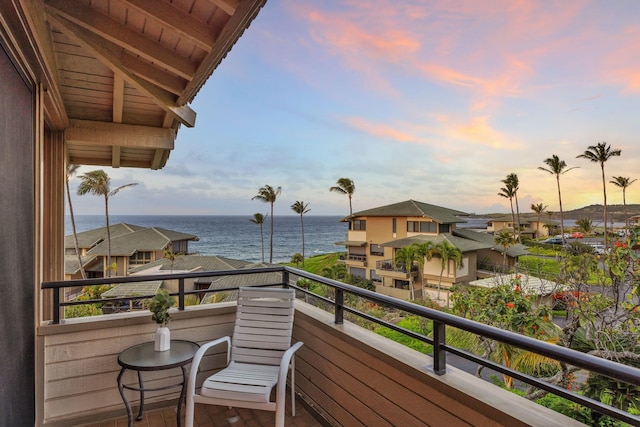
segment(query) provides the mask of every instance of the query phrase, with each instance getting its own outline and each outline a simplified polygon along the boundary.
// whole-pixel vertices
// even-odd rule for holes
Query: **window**
[[[382,246],[375,244],[370,244],[370,254],[372,255],[383,256],[384,254],[384,249]]]
[[[398,219],[394,218],[392,220],[392,233],[394,233],[394,235],[397,231],[397,220]]]
[[[409,282],[404,280],[394,280],[394,287],[397,289],[409,290]]]
[[[433,222],[420,222],[420,232],[425,233],[437,233],[437,223]]]
[[[151,252],[137,252],[130,256],[129,259],[129,264],[132,265],[141,265],[146,264],[151,262]]]
[[[439,232],[442,233],[449,233],[450,231],[450,224],[440,224],[439,227]]]
[[[437,223],[433,222],[421,221],[422,222],[414,221],[407,221],[407,232],[433,233],[437,233]]]
[[[354,220],[352,224],[352,230],[366,231],[366,220]]]

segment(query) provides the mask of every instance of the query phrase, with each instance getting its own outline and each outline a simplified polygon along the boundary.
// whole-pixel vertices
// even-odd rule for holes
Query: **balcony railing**
[[[54,290],[52,323],[61,323],[60,313],[63,307],[80,304],[104,303],[106,300],[70,301],[59,301],[64,289],[96,285],[163,280],[178,280],[180,290],[172,294],[178,297],[178,309],[185,310],[185,295],[202,294],[201,290],[185,291],[185,279],[267,273],[279,273],[282,279],[275,283],[268,283],[263,286],[286,286],[295,288],[301,293],[320,301],[332,311],[335,324],[343,324],[346,313],[386,327],[433,346],[432,367],[434,373],[441,375],[447,371],[446,354],[453,354],[519,380],[540,389],[562,397],[598,412],[634,425],[640,425],[640,418],[621,410],[520,372],[446,344],[445,327],[450,326],[578,367],[635,386],[640,386],[640,370],[632,367],[548,343],[411,303],[285,266],[277,266],[255,269],[219,271],[146,276],[126,277],[50,282],[42,283],[42,289]],[[428,337],[385,321],[355,308],[346,303],[348,295],[428,319],[433,322],[433,337]],[[331,287],[334,295],[333,299],[314,294],[296,284],[301,277]],[[232,291],[238,288],[227,288],[206,291],[207,293]],[[151,297],[151,295],[139,295],[135,298]],[[118,298],[125,301],[132,298]]]

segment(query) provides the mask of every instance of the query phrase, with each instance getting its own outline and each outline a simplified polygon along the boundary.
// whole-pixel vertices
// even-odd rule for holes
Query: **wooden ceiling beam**
[[[170,28],[181,36],[185,38],[207,52],[210,52],[215,42],[215,37],[211,34],[211,30],[205,23],[194,18],[180,9],[166,2],[154,0],[122,0],[130,6],[136,9],[149,17],[162,23],[162,25]]]
[[[230,16],[231,16],[235,13],[239,6],[239,0],[209,0],[210,2],[214,4],[221,9]]]
[[[94,54],[98,60],[110,68],[115,74],[120,73],[126,81],[148,96],[153,102],[180,122],[186,126],[191,127],[195,126],[196,112],[186,105],[176,105],[173,95],[145,80],[140,78],[127,69],[122,63],[121,59],[123,52],[121,48],[76,24],[60,16],[54,15],[48,17],[68,32],[68,35]]]
[[[163,47],[141,34],[123,25],[89,6],[84,5],[78,2],[70,2],[66,0],[45,0],[45,5],[48,13],[58,15],[128,51],[158,65],[159,67],[164,68],[187,80],[191,79],[196,70],[196,65],[188,59],[180,56],[173,50]]]
[[[113,91],[112,114],[112,121],[115,123],[122,123],[124,102],[124,79],[120,73],[114,73],[113,84]]]
[[[175,95],[180,95],[184,89],[186,84],[186,80],[163,71],[133,56],[124,52],[120,59],[123,66],[139,77]]]
[[[112,148],[112,153],[111,157],[112,161],[111,167],[115,168],[119,168],[121,164],[121,147],[118,145],[114,145]]]
[[[71,119],[71,126],[65,132],[65,143],[73,145],[87,145],[108,147],[112,147],[112,153],[117,145],[119,151],[123,147],[133,147],[172,150],[174,147],[175,135],[175,131],[171,129],[134,125],[112,123],[83,120],[75,120]]]
[[[38,46],[37,53],[37,57],[40,67],[43,71],[42,80],[45,93],[44,100],[46,118],[51,121],[47,123],[54,129],[63,129],[68,126],[69,120],[64,104],[63,98],[60,89],[59,77],[57,73],[57,63],[49,26],[45,20],[45,14],[41,3],[30,0],[20,0],[21,6],[25,13],[25,18],[31,31],[31,35],[34,43]]]

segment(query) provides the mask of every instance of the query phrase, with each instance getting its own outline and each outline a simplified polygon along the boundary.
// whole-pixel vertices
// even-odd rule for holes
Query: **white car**
[[[607,251],[604,245],[600,244],[591,244],[596,254],[599,255],[605,254]]]

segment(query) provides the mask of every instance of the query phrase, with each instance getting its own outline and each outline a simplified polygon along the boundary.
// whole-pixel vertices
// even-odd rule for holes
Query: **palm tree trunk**
[[[515,215],[513,207],[513,200],[514,199],[510,198],[510,203],[512,218],[512,224],[514,232],[514,238],[517,234],[516,225]]]
[[[74,213],[72,205],[72,202],[70,194],[69,183],[68,178],[66,181],[66,188],[68,200],[70,216],[72,226],[72,230],[74,238],[74,244],[79,264],[79,266],[82,278],[85,279],[87,278],[85,270],[82,262],[82,258],[80,253],[78,240],[75,221]]]
[[[626,189],[627,188],[623,187],[623,207],[625,219],[625,227],[626,231],[624,232],[628,232],[629,226],[628,218],[627,214],[626,201]]]
[[[273,253],[273,230],[274,226],[273,209],[273,202],[271,202],[271,210],[270,229],[270,264],[272,263]]]
[[[110,228],[108,210],[108,195],[105,195],[105,216],[106,220],[107,238],[107,277],[111,277],[111,241]]]
[[[262,253],[262,263],[264,263],[264,245],[263,228],[263,224],[260,224],[261,241]]]
[[[520,242],[521,242],[520,231],[520,217],[519,206],[517,196],[517,192],[515,195],[516,208],[517,216],[517,241]]]
[[[305,241],[304,230],[303,215],[301,212],[301,220],[302,238],[302,256],[303,258],[302,263],[302,267],[304,267],[305,253]]]
[[[565,243],[564,231],[563,218],[563,210],[562,206],[561,195],[559,179],[559,175],[556,175],[557,181],[557,185],[559,200],[560,215],[561,225],[560,223],[562,240],[563,244]]]
[[[606,249],[608,243],[607,222],[607,203],[606,184],[604,170],[604,163],[601,163],[602,181],[603,185],[604,205],[604,243]]]

